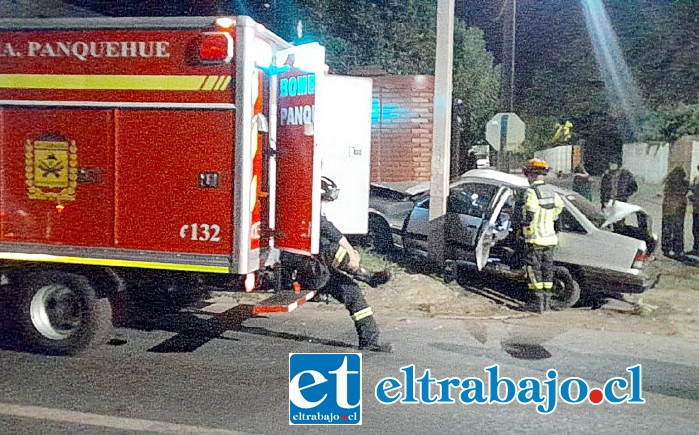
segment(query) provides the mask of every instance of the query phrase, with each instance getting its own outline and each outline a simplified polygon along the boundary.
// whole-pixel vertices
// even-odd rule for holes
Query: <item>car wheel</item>
[[[483,284],[483,280],[480,274],[474,269],[461,266],[454,266],[455,270],[454,276],[456,281],[458,285],[465,288],[472,287],[478,287]]]
[[[388,224],[382,217],[375,215],[370,215],[369,219],[367,236],[365,244],[368,249],[379,254],[385,254],[390,252],[393,248],[392,234]]]
[[[554,278],[553,297],[551,303],[551,309],[562,309],[569,308],[575,305],[580,298],[580,287],[566,267],[554,267]]]

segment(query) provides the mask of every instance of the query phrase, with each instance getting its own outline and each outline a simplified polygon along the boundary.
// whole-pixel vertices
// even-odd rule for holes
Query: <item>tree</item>
[[[671,2],[610,2],[610,15],[614,22],[624,53],[643,92],[645,102],[650,108],[679,103],[691,104],[699,102],[699,82],[695,79],[699,68],[699,58],[695,55],[699,49],[699,20],[696,1],[675,1]]]
[[[592,122],[586,131],[576,130],[589,146],[610,147],[614,144],[630,139],[630,124],[621,110],[611,107],[585,22],[580,0],[548,0],[544,2],[520,2],[518,9],[517,34],[515,109],[527,124],[527,146],[533,149],[545,146],[545,142],[531,142],[550,138],[542,133],[537,140],[536,127],[567,119],[597,119],[606,118],[606,122]],[[639,89],[646,110],[650,112],[646,119],[651,120],[658,118],[654,112],[660,106],[673,106],[682,103],[689,105],[699,103],[699,82],[696,78],[699,70],[699,18],[696,0],[644,0],[632,2],[610,1],[602,2],[610,18],[614,33],[607,36],[618,40],[623,56]],[[464,16],[486,26],[492,49],[499,54],[498,41],[502,36],[502,28],[487,23],[496,23],[499,6],[486,9],[486,5],[502,3],[472,0],[464,3]],[[650,126],[643,129],[646,136],[655,128],[654,137],[660,137],[659,126]],[[612,148],[599,150],[601,156]],[[596,140],[604,136],[612,140]],[[610,129],[609,122],[617,123]]]
[[[582,8],[578,3],[564,8],[553,8],[549,2],[535,2],[528,8],[521,11],[517,58],[516,92],[515,107],[524,117],[556,117],[565,119],[601,110],[607,110],[608,106],[603,82],[592,49],[592,43],[585,26]]]
[[[375,65],[390,74],[409,75],[422,74],[433,75],[436,45],[436,2],[429,0],[384,1],[356,0],[352,2],[337,0],[300,0],[306,31],[326,47],[328,64],[335,73],[347,73],[354,68]],[[495,66],[493,56],[486,49],[482,31],[476,28],[469,28],[462,20],[456,19],[454,37],[455,48],[454,54],[453,97],[462,100],[465,117],[464,130],[461,135],[469,144],[484,140],[484,125],[497,109],[500,81],[499,69]]]
[[[648,114],[641,139],[648,141],[662,141],[673,142],[686,135],[699,135],[699,104],[692,105],[678,104],[661,106],[655,111]]]
[[[454,39],[455,45],[453,82],[454,96],[463,100],[463,109],[466,115],[465,127],[461,134],[464,141],[471,144],[482,142],[485,134],[485,125],[496,111],[499,103],[500,81],[500,72],[499,67],[494,67],[493,55],[486,51],[482,30],[475,28],[468,28],[463,21],[457,20],[455,24]]]

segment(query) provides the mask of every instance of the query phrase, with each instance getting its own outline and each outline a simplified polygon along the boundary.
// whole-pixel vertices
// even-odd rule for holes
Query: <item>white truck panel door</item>
[[[372,90],[373,81],[368,78],[328,75],[324,79],[316,94],[316,117],[315,132],[316,140],[320,144],[322,156],[321,173],[334,181],[340,190],[339,196],[337,200],[324,206],[324,211],[328,219],[344,234],[366,234],[368,227],[368,216],[370,176]]]

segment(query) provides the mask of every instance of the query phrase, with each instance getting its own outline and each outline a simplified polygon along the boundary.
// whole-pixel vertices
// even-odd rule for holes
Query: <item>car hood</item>
[[[627,203],[619,201],[615,201],[601,211],[605,218],[605,222],[600,226],[603,228],[608,227],[614,223],[623,219],[640,211],[647,214],[644,209],[637,205]]]

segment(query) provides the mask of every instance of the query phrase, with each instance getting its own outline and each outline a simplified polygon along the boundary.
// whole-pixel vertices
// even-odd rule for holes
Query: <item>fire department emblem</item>
[[[61,201],[75,201],[78,174],[77,159],[77,148],[74,141],[27,141],[25,148],[26,165],[25,169],[26,183],[28,190],[29,199]]]

